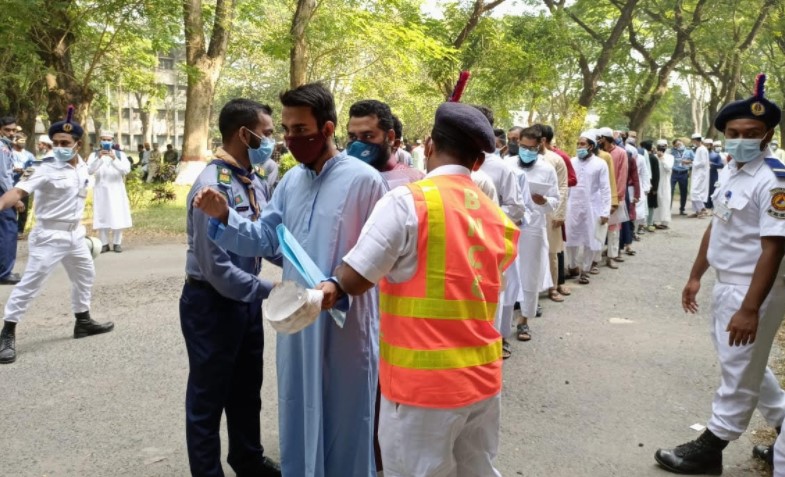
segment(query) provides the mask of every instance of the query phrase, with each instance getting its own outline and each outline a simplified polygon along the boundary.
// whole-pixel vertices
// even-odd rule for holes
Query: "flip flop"
[[[553,289],[554,290],[549,290],[548,295],[549,298],[553,301],[559,303],[564,302],[564,298],[561,295],[557,290]]]
[[[637,252],[633,250],[625,250],[625,252],[627,255],[634,256],[638,253]]]
[[[624,259],[619,256],[617,257],[612,258],[612,260],[616,262],[621,263],[625,262],[625,259]]]
[[[590,274],[594,275],[598,275],[600,272],[600,270],[597,265],[593,265],[589,272]]]
[[[562,295],[565,296],[569,296],[571,295],[571,291],[569,288],[560,285],[560,286],[557,287],[557,291]]]
[[[502,348],[502,356],[505,360],[511,357],[511,346],[509,342],[505,339],[503,339]]]
[[[531,340],[532,336],[528,325],[526,324],[521,324],[517,326],[517,337],[516,335],[518,341],[523,341],[525,342]]]
[[[579,279],[578,282],[579,284],[586,285],[590,283],[589,277],[585,274],[582,274]]]

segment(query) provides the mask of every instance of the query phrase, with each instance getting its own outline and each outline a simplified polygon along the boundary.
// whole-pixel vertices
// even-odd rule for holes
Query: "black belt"
[[[191,286],[198,288],[215,291],[214,287],[210,283],[206,281],[197,279],[191,276],[187,275],[185,279],[185,283]]]

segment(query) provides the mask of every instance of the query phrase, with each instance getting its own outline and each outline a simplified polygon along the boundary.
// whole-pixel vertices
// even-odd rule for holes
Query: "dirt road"
[[[655,448],[679,444],[698,435],[689,425],[706,422],[719,374],[708,333],[708,296],[713,277],[706,277],[700,297],[701,315],[687,316],[680,310],[679,296],[707,221],[676,218],[672,231],[649,234],[636,246],[640,252],[615,271],[604,268],[589,286],[573,285],[574,294],[562,305],[544,300],[545,316],[532,322],[533,342],[514,344],[514,356],[505,363],[502,434],[498,467],[504,476],[666,476],[653,462]],[[96,261],[97,274],[92,312],[95,319],[116,321],[114,333],[73,341],[67,278],[59,268],[18,328],[18,363],[0,367],[1,436],[0,474],[11,476],[87,477],[142,476],[189,476],[185,449],[183,409],[187,362],[178,319],[178,299],[183,280],[184,248],[183,243],[150,246],[128,245],[124,254],[105,254]],[[263,441],[271,457],[279,456],[273,331],[267,326],[263,396]],[[749,434],[725,451],[725,476],[761,475],[752,461]],[[279,271],[266,263],[265,276],[277,279]],[[0,302],[5,302],[12,288],[1,287]]]

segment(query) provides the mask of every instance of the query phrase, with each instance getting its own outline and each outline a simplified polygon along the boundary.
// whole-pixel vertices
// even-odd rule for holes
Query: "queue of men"
[[[572,158],[556,147],[558,131],[541,124],[495,131],[493,112],[485,107],[444,102],[435,113],[431,135],[422,142],[425,172],[416,169],[420,151],[410,157],[401,152],[402,126],[387,104],[377,100],[361,100],[350,107],[346,128],[350,142],[341,152],[334,141],[338,119],[332,93],[319,83],[307,84],[282,93],[280,119],[270,106],[242,98],[225,104],[217,120],[223,143],[194,185],[188,198],[186,278],[180,300],[180,322],[190,365],[185,402],[187,455],[193,476],[223,476],[219,429],[226,414],[229,443],[227,461],[238,476],[452,476],[500,476],[493,463],[498,449],[503,361],[515,351],[510,341],[530,342],[536,317],[544,313],[540,298],[562,305],[572,293],[566,280],[588,287],[602,266],[613,271],[637,254],[635,243],[645,235],[669,228],[673,188],[680,187],[679,213],[684,215],[688,194],[695,219],[711,218],[683,295],[683,309],[696,313],[700,280],[711,265],[717,272],[711,323],[722,376],[706,432],[686,445],[656,451],[655,460],[667,471],[686,474],[721,474],[723,447],[743,433],[756,406],[778,431],[785,416],[785,394],[766,365],[774,336],[785,314],[785,281],[780,267],[785,251],[785,164],[768,149],[782,112],[765,97],[761,79],[752,98],[725,105],[715,124],[726,135],[728,154],[716,149],[713,141],[694,135],[692,152],[676,140],[670,152],[666,140],[638,142],[637,132],[599,128],[580,132]],[[14,335],[17,323],[56,262],[62,260],[74,282],[75,338],[112,331],[114,324],[93,322],[88,311],[94,270],[79,245],[85,230],[79,225],[88,173],[108,172],[105,182],[119,182],[130,167],[115,153],[98,154],[85,163],[74,154],[84,131],[69,117],[51,127],[55,162],[0,196],[0,211],[18,207],[33,190],[43,195],[35,210],[41,218],[23,281],[8,301],[0,343],[0,363],[16,360]],[[283,230],[299,243],[326,279],[315,287],[323,293],[321,317],[295,334],[277,333],[276,357],[281,465],[268,458],[261,442],[260,423],[264,338],[261,307],[274,285],[258,277],[264,260],[283,267],[283,279],[309,285],[297,266],[281,257]],[[272,191],[263,173],[275,150],[274,123],[281,121],[286,146],[298,162]],[[756,455],[775,465],[775,475],[785,476],[785,437],[755,450]],[[74,176],[61,193],[72,208],[59,208],[57,173]],[[48,233],[67,239],[61,247],[36,240]],[[116,234],[126,222],[109,222],[105,226]],[[345,315],[340,325],[328,311],[334,309]]]

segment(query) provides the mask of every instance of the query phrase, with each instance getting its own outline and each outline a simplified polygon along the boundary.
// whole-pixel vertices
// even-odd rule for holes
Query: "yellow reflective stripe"
[[[497,303],[493,302],[468,300],[451,300],[428,298],[404,297],[396,296],[380,293],[380,312],[402,317],[455,320],[476,319],[490,321],[494,319],[496,311]]]
[[[514,234],[517,227],[514,224],[500,208],[501,215],[504,223],[505,231],[504,235],[505,251],[505,256],[500,265],[500,270],[504,271],[508,264],[512,261],[515,254],[515,249],[516,245],[514,242]]]
[[[490,364],[502,358],[502,343],[501,339],[488,345],[476,347],[469,347],[435,350],[418,350],[399,347],[394,346],[382,340],[380,344],[381,359],[391,365],[402,368],[428,370],[437,370],[466,368]]]
[[[440,192],[434,181],[426,179],[418,183],[422,191],[427,209],[428,228],[426,269],[425,270],[426,291],[425,296],[429,298],[439,299],[445,296],[446,244],[446,221],[443,200]]]

